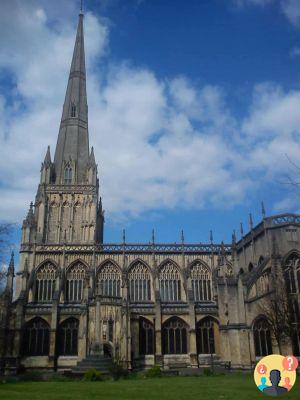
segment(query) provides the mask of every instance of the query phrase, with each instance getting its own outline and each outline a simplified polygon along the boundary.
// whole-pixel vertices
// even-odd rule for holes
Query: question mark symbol
[[[292,357],[287,357],[288,363],[288,370],[291,370],[292,369],[293,361],[294,361]]]

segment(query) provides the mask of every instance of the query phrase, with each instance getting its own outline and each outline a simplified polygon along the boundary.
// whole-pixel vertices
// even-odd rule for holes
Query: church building
[[[266,216],[262,206],[262,221],[255,227],[250,216],[249,231],[242,233],[239,241],[233,233],[231,244],[209,242],[192,244],[186,243],[183,236],[181,242],[176,244],[156,243],[154,235],[150,243],[127,243],[124,236],[123,243],[109,244],[103,242],[104,218],[101,199],[101,191],[94,151],[89,142],[84,36],[84,14],[80,12],[76,39],[55,151],[52,156],[49,146],[42,165],[36,196],[23,222],[19,265],[15,270],[13,254],[8,268],[6,288],[0,296],[0,369],[12,369],[20,367],[72,370],[88,364],[88,360],[116,361],[130,370],[148,368],[157,364],[163,369],[196,368],[215,365],[246,369],[250,368],[263,356],[273,353],[300,355],[300,215],[290,214]],[[279,300],[283,307],[287,305],[285,328],[280,337],[274,319],[274,303]]]

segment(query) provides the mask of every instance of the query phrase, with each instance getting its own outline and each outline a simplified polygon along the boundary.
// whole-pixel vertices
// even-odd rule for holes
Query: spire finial
[[[83,9],[83,0],[81,0],[80,13],[82,16],[84,14]]]
[[[13,273],[14,271],[14,250],[13,252],[12,250],[11,255],[9,266],[8,273]]]
[[[240,230],[241,236],[243,239],[244,232],[243,228],[243,224],[244,223],[240,222]]]
[[[155,231],[156,230],[152,229],[152,244],[156,243],[155,242]]]
[[[262,214],[263,219],[265,219],[266,215],[265,206],[264,207],[264,203],[262,200],[261,204],[261,208]]]
[[[124,228],[123,230],[123,244],[125,244],[126,240],[126,233]]]
[[[249,213],[249,224],[250,230],[253,230],[253,222],[252,215],[253,214]]]
[[[211,229],[210,232],[210,243],[213,244],[213,233]]]
[[[232,245],[235,245],[236,243],[236,232],[237,231],[233,230],[232,237]]]
[[[184,232],[182,228],[181,233],[181,241],[183,245],[184,243]]]

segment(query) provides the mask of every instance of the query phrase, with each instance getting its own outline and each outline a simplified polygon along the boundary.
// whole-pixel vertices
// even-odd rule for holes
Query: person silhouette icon
[[[266,377],[262,377],[261,380],[261,384],[258,386],[259,390],[263,391],[264,389],[268,387],[266,383],[267,379]]]
[[[282,386],[285,387],[288,391],[291,390],[292,386],[290,383],[290,379],[289,377],[285,377],[285,384]]]
[[[287,392],[288,391],[286,387],[279,386],[279,385],[281,378],[281,374],[279,370],[275,369],[273,370],[272,371],[271,369],[269,378],[270,380],[272,385],[264,389],[263,388],[263,393],[264,393],[270,396],[278,396]]]

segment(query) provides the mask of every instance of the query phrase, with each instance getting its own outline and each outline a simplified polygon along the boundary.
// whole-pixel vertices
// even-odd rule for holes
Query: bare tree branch
[[[0,292],[1,292],[6,282],[7,265],[5,263],[9,253],[13,248],[11,237],[12,232],[15,225],[16,224],[8,223],[0,223]]]

